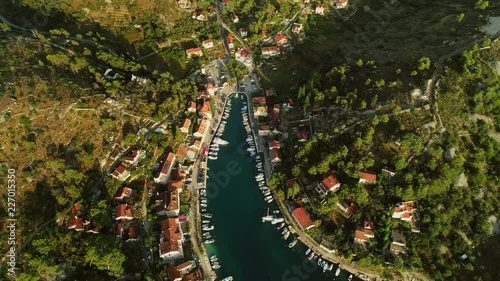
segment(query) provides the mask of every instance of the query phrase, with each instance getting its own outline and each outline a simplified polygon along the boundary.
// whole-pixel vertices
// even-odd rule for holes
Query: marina
[[[210,162],[210,177],[207,181],[207,189],[206,194],[218,194],[214,196],[208,196],[209,203],[206,212],[201,215],[213,214],[214,221],[205,225],[206,228],[214,226],[209,235],[218,239],[206,238],[205,243],[208,254],[212,257],[217,257],[210,261],[212,268],[219,277],[230,276],[236,280],[256,280],[268,281],[281,280],[284,273],[294,265],[301,265],[308,256],[304,256],[305,247],[294,233],[292,228],[288,226],[274,202],[273,196],[266,184],[263,159],[251,128],[246,128],[244,124],[252,122],[248,117],[249,111],[245,112],[240,99],[233,99],[230,117],[226,118],[225,132],[214,139],[210,147],[218,147],[217,158]],[[348,280],[343,272],[336,277],[327,268],[337,268],[332,264],[322,260],[319,266],[315,253],[310,262],[318,267],[311,275],[312,280],[318,281],[335,280]],[[219,175],[227,169],[229,163],[234,164],[238,173],[229,178],[227,182],[221,181]],[[261,269],[256,272],[256,267]]]

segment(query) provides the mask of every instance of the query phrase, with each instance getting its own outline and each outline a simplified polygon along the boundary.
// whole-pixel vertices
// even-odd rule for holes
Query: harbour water
[[[209,160],[208,167],[207,191],[208,205],[207,211],[214,215],[210,223],[216,227],[210,232],[216,243],[206,245],[209,256],[216,255],[221,265],[217,272],[218,280],[231,275],[235,281],[292,281],[309,280],[314,281],[347,280],[348,273],[343,270],[339,277],[334,277],[336,266],[329,272],[323,273],[322,268],[317,266],[317,259],[310,263],[305,254],[307,248],[299,242],[291,250],[287,245],[294,239],[292,234],[285,242],[281,236],[281,232],[268,222],[263,223],[261,218],[268,206],[272,211],[277,209],[275,203],[270,204],[266,203],[255,179],[257,172],[255,165],[255,159],[246,151],[247,145],[245,141],[247,137],[242,121],[242,115],[241,108],[244,102],[239,98],[233,98],[231,111],[222,139],[229,141],[229,145],[220,147],[217,160]]]

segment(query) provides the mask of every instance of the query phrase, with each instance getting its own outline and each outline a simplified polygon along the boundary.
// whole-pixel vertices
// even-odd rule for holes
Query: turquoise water
[[[348,272],[342,271],[341,275],[335,279],[334,274],[336,267],[330,272],[323,273],[321,268],[317,267],[317,262],[310,263],[305,255],[306,247],[299,242],[291,249],[287,246],[293,239],[292,234],[285,242],[281,237],[281,232],[274,228],[269,222],[262,223],[261,218],[266,208],[276,209],[276,204],[266,204],[255,180],[256,171],[254,161],[246,151],[246,132],[242,124],[242,100],[233,98],[231,114],[227,122],[226,129],[222,138],[230,142],[228,146],[221,146],[217,160],[209,160],[208,165],[209,169],[207,183],[208,211],[214,214],[211,222],[216,228],[210,232],[216,243],[206,245],[209,255],[217,255],[222,267],[216,271],[219,279],[229,276],[233,276],[235,281],[291,281],[310,280],[314,281],[333,280],[346,280]]]

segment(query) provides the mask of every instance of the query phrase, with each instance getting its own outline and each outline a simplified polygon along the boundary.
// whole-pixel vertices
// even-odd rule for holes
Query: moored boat
[[[296,237],[288,246],[289,248],[293,248],[296,244],[298,240]]]
[[[335,274],[335,276],[338,276],[340,274],[341,270],[340,266],[339,266],[336,271]]]
[[[216,241],[213,239],[207,239],[209,240],[205,240],[204,243],[209,244],[213,243]]]
[[[348,278],[348,281],[351,281],[353,279],[353,275],[351,273]]]

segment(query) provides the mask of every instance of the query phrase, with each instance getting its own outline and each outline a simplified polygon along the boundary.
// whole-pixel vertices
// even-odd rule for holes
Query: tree
[[[478,9],[484,10],[485,9],[489,7],[489,1],[485,0],[477,0],[475,4],[475,8]]]
[[[424,70],[428,70],[430,67],[431,62],[430,58],[426,57],[423,57],[419,59],[417,68],[422,71]]]
[[[112,224],[111,211],[111,207],[107,204],[106,200],[100,200],[94,208],[92,208],[90,212],[91,220],[95,225],[95,226],[101,227],[107,226]]]
[[[465,17],[464,13],[462,13],[458,15],[457,16],[456,18],[457,22],[461,22],[464,18]]]

